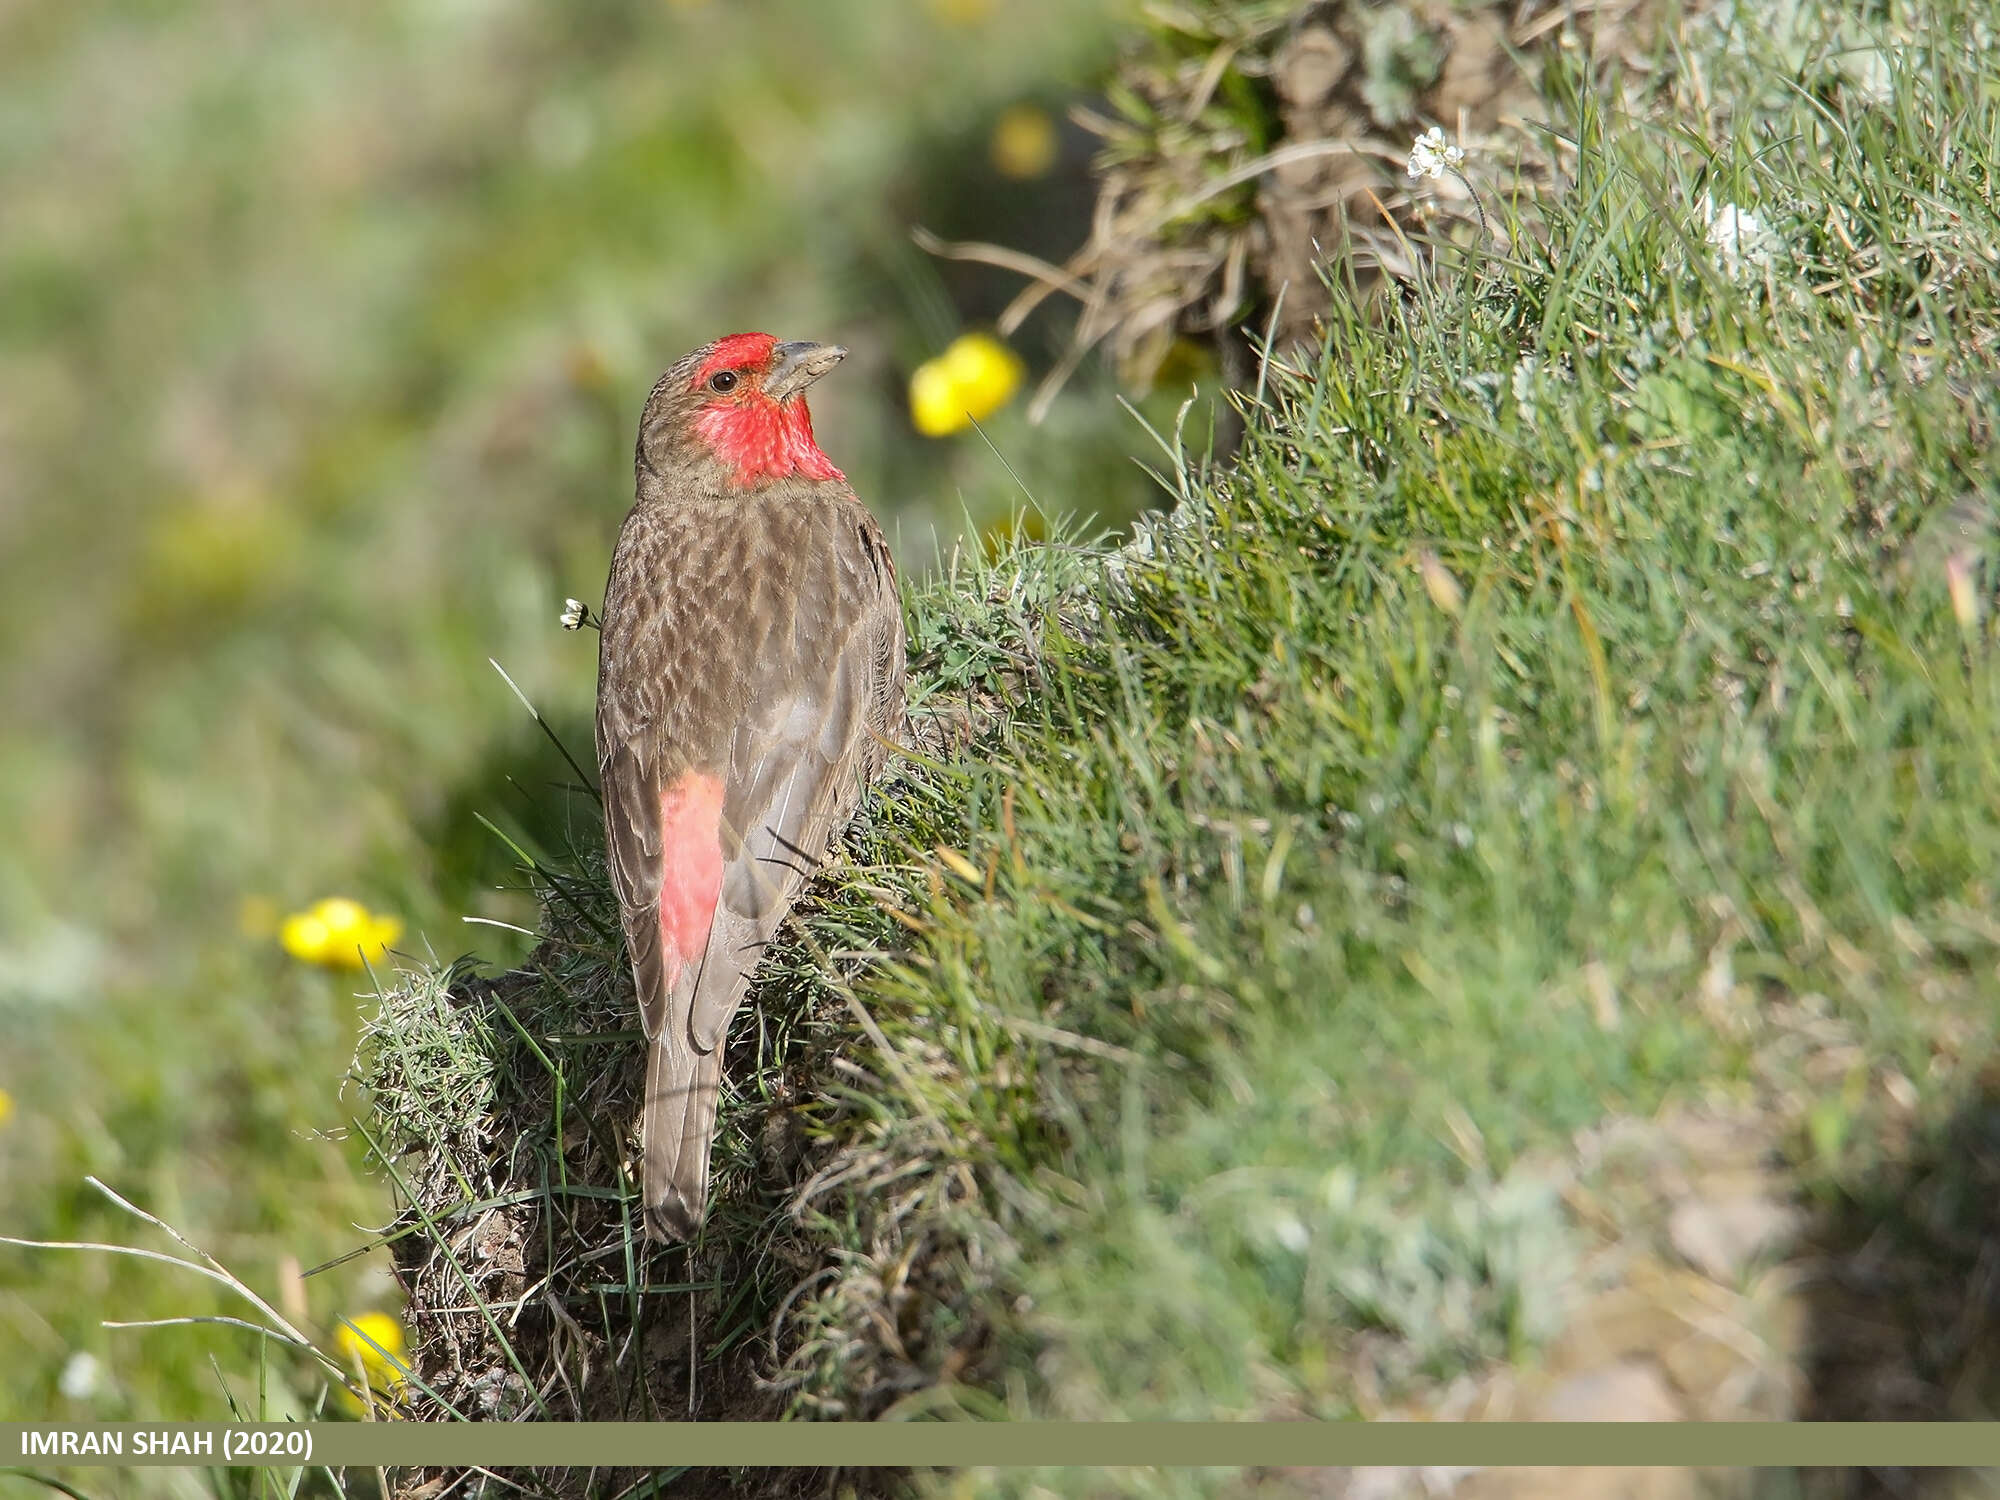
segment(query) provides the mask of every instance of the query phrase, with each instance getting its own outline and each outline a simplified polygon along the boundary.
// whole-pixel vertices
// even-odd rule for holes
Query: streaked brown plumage
[[[690,1238],[702,1221],[725,1035],[764,950],[804,880],[850,817],[903,722],[904,635],[893,567],[881,529],[815,442],[802,391],[845,351],[742,333],[694,351],[665,372],[646,402],[636,456],[637,498],[618,539],[602,609],[597,734],[610,874],[619,899],[649,1052],[641,1127],[647,1232],[656,1238]]]

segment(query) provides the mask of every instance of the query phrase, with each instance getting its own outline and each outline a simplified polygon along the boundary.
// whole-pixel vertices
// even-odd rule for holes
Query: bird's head
[[[751,487],[766,481],[796,476],[825,481],[845,478],[817,446],[803,392],[846,355],[843,346],[781,341],[766,333],[738,333],[700,347],[679,360],[655,383],[641,420],[636,459],[638,474],[717,494]]]

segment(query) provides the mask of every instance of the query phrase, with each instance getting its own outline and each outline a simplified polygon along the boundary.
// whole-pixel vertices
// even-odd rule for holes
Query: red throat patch
[[[705,949],[721,887],[723,862],[720,838],[720,816],[725,794],[719,778],[690,771],[662,791],[660,802],[661,880],[658,907],[665,984],[670,990],[677,986],[684,969],[698,961]]]
[[[842,480],[845,476],[817,446],[805,400],[799,395],[779,404],[755,390],[742,397],[712,402],[697,413],[693,422],[698,435],[730,469],[735,483],[746,487],[762,480],[800,476],[817,480]]]

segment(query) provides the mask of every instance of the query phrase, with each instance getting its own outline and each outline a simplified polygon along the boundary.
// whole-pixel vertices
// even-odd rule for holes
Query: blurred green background
[[[688,347],[742,326],[848,343],[855,355],[814,397],[821,441],[892,528],[907,568],[926,568],[960,536],[1003,525],[1022,493],[1116,524],[1153,497],[1132,457],[1144,437],[1099,376],[1079,378],[1036,430],[1015,402],[986,428],[1021,484],[977,434],[927,441],[911,429],[904,388],[914,366],[999,310],[1014,282],[914,250],[911,224],[1060,257],[1083,239],[1092,144],[1062,114],[1102,74],[1116,40],[1110,0],[742,0],[704,4],[646,0],[354,0],[332,7],[225,0],[0,5],[0,725],[0,1225],[14,1236],[165,1244],[82,1184],[93,1173],[172,1222],[274,1299],[290,1298],[317,1337],[340,1315],[396,1304],[384,1272],[358,1260],[301,1283],[288,1270],[336,1257],[387,1216],[381,1185],[359,1174],[341,1084],[369,980],[294,964],[272,936],[279,916],[335,893],[402,917],[411,954],[515,959],[526,940],[464,916],[533,925],[487,817],[532,844],[587,837],[594,812],[558,789],[567,773],[487,660],[499,661],[582,756],[589,752],[596,637],[556,627],[566,594],[596,603],[630,486],[636,411],[657,371]],[[225,1330],[103,1330],[99,1322],[222,1311],[202,1283],[134,1260],[0,1252],[0,1407],[8,1416],[208,1416],[255,1375],[253,1341]],[[995,165],[995,128],[1056,121],[1055,157]],[[1047,370],[1065,327],[1053,309],[1016,341],[1034,373]]]

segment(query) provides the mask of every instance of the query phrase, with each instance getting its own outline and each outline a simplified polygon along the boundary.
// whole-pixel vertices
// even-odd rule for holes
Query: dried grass
[[[1628,107],[1660,77],[1670,18],[1691,8],[1652,0],[1527,0],[1487,4],[1211,4],[1149,5],[1150,41],[1125,59],[1109,92],[1115,115],[1079,109],[1074,118],[1101,138],[1098,198],[1089,239],[1060,267],[990,244],[947,244],[920,232],[919,243],[936,254],[987,262],[1031,277],[998,323],[1009,334],[1053,294],[1072,296],[1080,308],[1068,351],[1038,386],[1029,411],[1037,420],[1083,360],[1102,345],[1129,386],[1148,389],[1179,337],[1220,339],[1226,358],[1240,351],[1230,335],[1271,333],[1280,349],[1319,337],[1332,292],[1323,269],[1337,261],[1351,274],[1347,291],[1363,300],[1414,277],[1438,245],[1491,234],[1490,250],[1504,254],[1515,235],[1534,231],[1534,204],[1569,177],[1568,144],[1547,129],[1549,69],[1581,66],[1592,86],[1616,85]],[[1440,124],[1467,153],[1464,175],[1413,185],[1404,171],[1412,139],[1428,123]]]

